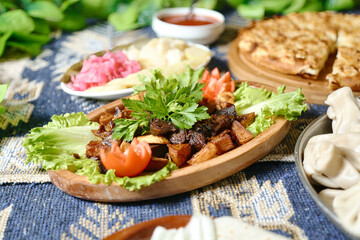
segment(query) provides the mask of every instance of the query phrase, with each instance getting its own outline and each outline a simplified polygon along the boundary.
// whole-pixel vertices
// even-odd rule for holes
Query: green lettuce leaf
[[[84,113],[74,113],[70,114],[66,114],[52,117],[52,121],[48,124],[42,127],[33,128],[23,141],[23,145],[27,153],[26,163],[32,162],[37,163],[42,163],[43,168],[46,170],[50,169],[55,170],[64,169],[68,169],[68,166],[79,166],[82,162],[93,161],[85,158],[86,145],[92,140],[97,140],[96,136],[90,130],[98,128],[98,124],[94,122],[89,121],[87,117]],[[80,159],[76,159],[74,156],[75,153],[80,155]]]
[[[5,97],[7,88],[8,88],[8,84],[0,84],[0,104]],[[0,105],[0,114],[4,112],[5,112],[5,108],[4,107]]]
[[[282,116],[291,121],[296,119],[301,113],[307,109],[307,105],[305,102],[305,98],[300,88],[297,91],[285,93],[285,86],[279,87],[278,89],[278,93],[269,92],[259,88],[253,88],[247,85],[247,83],[242,83],[235,95],[236,100],[235,105],[236,110],[239,115],[255,112],[256,117],[254,123],[250,125],[247,129],[249,131],[255,136],[267,129],[273,122],[273,116]]]
[[[170,160],[167,165],[161,169],[149,175],[142,175],[134,177],[116,177],[115,170],[108,170],[106,174],[101,174],[97,171],[95,171],[95,167],[93,167],[87,171],[84,169],[85,171],[81,170],[76,173],[82,175],[86,175],[91,183],[95,184],[100,183],[104,183],[110,185],[113,181],[120,185],[124,188],[131,191],[139,190],[143,187],[146,187],[167,177],[171,171],[179,168]]]
[[[170,161],[164,168],[150,175],[146,175],[129,178],[129,177],[120,178],[115,176],[114,170],[109,170],[106,174],[102,174],[99,169],[98,163],[92,159],[86,158],[85,154],[86,150],[86,145],[92,140],[98,140],[91,130],[98,128],[98,123],[91,122],[84,113],[71,113],[73,114],[54,115],[51,122],[42,127],[33,128],[23,141],[23,145],[27,153],[26,163],[41,163],[45,170],[52,170],[67,169],[79,175],[87,176],[90,182],[94,184],[103,183],[110,185],[113,181],[131,191],[141,189],[141,187],[146,186],[163,179],[173,170],[178,167]],[[74,158],[75,152],[81,158]]]

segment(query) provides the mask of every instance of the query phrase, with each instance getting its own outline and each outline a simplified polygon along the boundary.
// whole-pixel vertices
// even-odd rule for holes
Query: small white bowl
[[[207,45],[212,43],[216,41],[224,30],[225,26],[224,22],[225,20],[224,16],[220,13],[216,11],[207,9],[199,8],[194,8],[193,12],[195,15],[199,15],[208,17],[212,18],[216,20],[216,22],[211,24],[194,26],[188,26],[173,24],[160,20],[165,17],[180,15],[185,15],[189,13],[189,8],[169,8],[158,11],[153,17],[152,22],[152,30],[156,33],[158,37],[168,37],[186,40],[186,41],[198,43]]]

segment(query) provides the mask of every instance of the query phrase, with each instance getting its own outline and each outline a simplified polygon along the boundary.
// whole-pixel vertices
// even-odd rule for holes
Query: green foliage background
[[[108,20],[119,31],[126,31],[150,25],[153,14],[160,9],[172,7],[187,7],[192,4],[192,0],[82,0],[1,0],[0,5],[0,57],[6,55],[6,52],[21,52],[31,56],[37,56],[41,51],[41,47],[51,40],[51,34],[54,30],[59,29],[66,31],[75,31],[80,30],[86,27],[88,19],[99,19]],[[244,0],[199,0],[196,5],[198,7],[219,10],[228,7],[235,8],[242,17],[253,19],[259,19],[276,14],[286,14],[292,12],[331,10],[344,10],[353,8],[359,5],[359,0]]]

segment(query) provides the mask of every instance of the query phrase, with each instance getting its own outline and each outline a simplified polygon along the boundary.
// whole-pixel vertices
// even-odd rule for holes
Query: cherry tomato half
[[[126,176],[131,177],[135,176],[139,174],[146,168],[150,161],[152,153],[149,143],[143,141],[139,143],[139,142],[135,137],[126,151],[124,152],[121,151],[119,146],[114,142],[112,144],[111,151],[106,154],[104,149],[101,149],[100,153],[100,157],[102,162],[104,166],[107,170],[111,169],[115,169],[115,176],[122,177]]]

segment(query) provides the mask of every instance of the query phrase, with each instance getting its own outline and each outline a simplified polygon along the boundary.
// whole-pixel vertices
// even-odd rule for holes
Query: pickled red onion
[[[92,55],[87,59],[83,61],[83,65],[81,71],[76,75],[71,77],[72,82],[68,85],[73,89],[79,91],[83,91],[89,88],[104,85],[108,82],[116,78],[123,78],[130,74],[135,73],[141,70],[140,64],[135,60],[129,60],[127,56],[120,50],[114,53],[108,51],[101,57],[95,56],[97,55]]]

